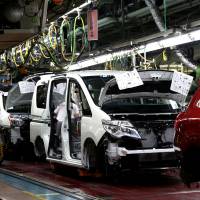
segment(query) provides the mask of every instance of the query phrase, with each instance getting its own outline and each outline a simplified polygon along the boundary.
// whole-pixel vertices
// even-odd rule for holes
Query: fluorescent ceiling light
[[[160,40],[161,41],[158,41],[146,44],[139,47],[138,50],[139,53],[143,53],[144,51],[149,52],[157,50],[164,48],[166,48],[188,43],[200,40],[200,30],[197,30],[192,32],[184,34],[183,34],[176,36]]]
[[[91,58],[84,61],[77,62],[76,64],[66,66],[65,68],[69,70],[76,70],[89,67],[89,66],[93,66],[95,65],[104,63],[112,60],[117,57],[120,57],[134,53],[133,52],[132,48],[131,50],[127,50],[113,53],[110,53],[103,55]]]
[[[110,53],[103,55],[87,59],[87,60],[82,61],[78,62],[75,64],[66,66],[65,68],[69,70],[76,70],[85,68],[99,64],[100,64],[111,61],[117,57],[122,57],[122,56],[134,54],[139,53],[150,52],[165,48],[176,46],[192,42],[199,41],[200,39],[200,30],[196,30],[188,33],[182,34],[176,36],[163,39],[158,41],[152,42],[145,44],[133,49],[116,52]]]
[[[86,6],[87,8],[89,4],[90,5],[93,1],[94,0],[89,0],[87,1],[79,6],[80,7],[75,8],[61,16],[60,18],[59,16],[59,20],[61,18],[65,18],[69,15],[73,13],[78,12],[85,8]]]

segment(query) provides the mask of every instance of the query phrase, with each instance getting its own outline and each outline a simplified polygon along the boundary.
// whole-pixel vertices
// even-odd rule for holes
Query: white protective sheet
[[[193,79],[193,77],[189,75],[179,72],[177,72],[175,71],[173,75],[172,81],[170,89],[171,90],[181,94],[185,96],[187,96],[191,86]]]
[[[135,87],[142,85],[143,85],[143,83],[142,79],[141,79],[139,74],[135,68],[133,71],[126,71],[121,74],[119,74],[115,75],[116,81],[120,90],[122,90]]]
[[[24,94],[29,93],[33,93],[34,92],[35,84],[34,82],[23,81],[19,81],[21,82],[18,82],[20,90],[21,93]]]

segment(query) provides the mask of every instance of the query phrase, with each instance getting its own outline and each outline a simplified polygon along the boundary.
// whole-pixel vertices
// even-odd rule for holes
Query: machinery
[[[1,9],[2,9],[1,13],[0,26],[1,30],[0,43],[0,50],[1,52],[14,46],[31,37],[36,34],[43,29],[46,23],[46,20],[47,16],[46,16],[48,1],[32,0],[19,0],[15,1],[9,0],[4,0],[0,2]]]
[[[173,124],[177,115],[181,110],[182,97],[179,92],[170,90],[173,72],[159,70],[162,62],[168,69],[177,57],[181,63],[177,69],[183,72],[185,66],[191,69],[187,73],[195,72],[199,65],[189,61],[194,58],[198,61],[198,47],[194,48],[186,47],[200,40],[199,33],[199,21],[195,21],[200,13],[195,11],[191,17],[191,23],[183,25],[182,12],[192,11],[194,7],[199,5],[199,1],[192,0],[189,5],[185,0],[163,2],[158,0],[154,1],[149,0],[141,1],[136,0],[122,1],[80,1],[77,6],[73,1],[55,0],[49,1],[33,0],[19,0],[14,3],[10,0],[0,2],[4,10],[0,23],[3,31],[2,37],[4,41],[10,32],[17,38],[22,35],[18,30],[23,30],[24,37],[20,37],[23,42],[15,46],[20,41],[14,41],[2,47],[2,53],[0,57],[0,66],[4,68],[8,67],[12,70],[37,70],[45,65],[53,71],[66,71],[66,74],[57,75],[53,74],[39,75],[29,77],[12,88],[8,95],[5,118],[2,123],[9,118],[8,127],[11,131],[11,141],[19,147],[19,156],[28,157],[31,153],[42,159],[46,158],[54,162],[70,165],[91,170],[99,168],[109,173],[114,169],[127,169],[136,170],[140,168],[157,168],[177,166],[178,161],[174,150],[180,151],[182,147],[175,149],[173,140],[174,132]],[[131,75],[136,68],[140,70],[141,85],[134,85],[132,78],[129,83],[135,86],[125,88],[123,83],[118,80],[120,73]],[[54,112],[59,104],[64,102],[66,115],[59,133],[57,129],[58,121]],[[87,31],[94,26],[100,37],[88,41]],[[71,72],[66,70],[81,70],[90,67],[105,69],[111,69],[111,71]],[[73,10],[56,15],[58,11],[62,11],[62,4]],[[72,112],[75,103],[79,113],[77,117]],[[47,15],[49,18],[48,28],[44,29]],[[170,20],[174,16],[180,17],[180,21]],[[139,29],[148,27],[148,37],[145,31]],[[114,71],[113,70],[134,70],[132,72]],[[94,10],[96,14],[95,20],[91,17]],[[87,15],[88,7],[91,15]],[[122,82],[126,83],[126,75]],[[51,21],[57,16],[57,21]],[[24,147],[29,150],[23,152]],[[98,20],[96,7],[99,13]],[[175,53],[172,57],[169,52]]]

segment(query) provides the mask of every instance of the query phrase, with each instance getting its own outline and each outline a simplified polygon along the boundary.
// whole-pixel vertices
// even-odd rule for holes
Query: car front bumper
[[[157,149],[156,148],[150,149],[134,150],[127,150],[127,149],[122,147],[118,147],[117,149],[117,153],[119,157],[124,156],[132,154],[136,155],[145,154],[150,154],[165,153],[171,153],[173,152],[174,154],[175,150],[174,148]]]
[[[178,161],[177,154],[177,149],[175,148],[163,148],[158,149],[154,148],[148,149],[143,149],[129,150],[124,147],[119,147],[113,143],[108,147],[107,151],[107,155],[109,159],[111,165],[120,161],[126,161],[126,163],[127,167],[130,163],[130,165],[134,164],[135,166],[144,165],[155,166],[159,168],[159,166],[169,166],[169,162],[170,163],[176,163],[171,165],[170,166],[175,165],[173,166],[177,165]]]

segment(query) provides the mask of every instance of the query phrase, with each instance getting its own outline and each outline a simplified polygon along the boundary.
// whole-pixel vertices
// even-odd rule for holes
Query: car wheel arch
[[[37,136],[35,140],[34,147],[35,147],[35,151],[36,155],[40,158],[39,159],[45,160],[43,159],[46,159],[46,153],[44,141],[42,137],[38,136]]]
[[[87,138],[84,143],[83,148],[83,153],[82,160],[84,167],[88,169],[88,170],[92,170],[96,168],[97,152],[97,148],[98,148],[97,146],[92,138]]]

